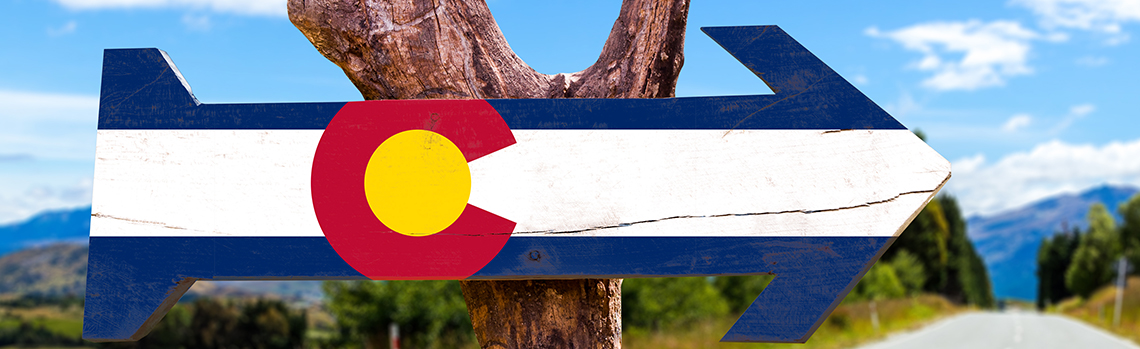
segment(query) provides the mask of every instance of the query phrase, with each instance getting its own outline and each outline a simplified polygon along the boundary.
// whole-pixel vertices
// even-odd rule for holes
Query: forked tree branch
[[[575,73],[548,75],[536,72],[512,51],[483,0],[396,0],[388,1],[290,0],[288,6],[290,19],[323,55],[342,68],[366,99],[569,98],[652,98],[673,96],[678,75],[683,63],[683,46],[689,0],[625,0],[599,58],[592,66]]]

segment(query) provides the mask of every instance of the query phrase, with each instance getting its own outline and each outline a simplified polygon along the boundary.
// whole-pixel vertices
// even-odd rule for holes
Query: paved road
[[[1022,312],[1013,311],[1001,313],[972,313],[953,317],[936,323],[915,332],[893,336],[885,341],[862,347],[861,349],[886,349],[919,348],[929,349],[952,348],[987,349],[1052,348],[1140,349],[1137,345],[1075,320],[1055,315],[1043,315],[1032,312]]]

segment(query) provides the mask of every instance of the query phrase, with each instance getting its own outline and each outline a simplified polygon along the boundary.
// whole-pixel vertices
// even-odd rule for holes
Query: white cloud
[[[182,16],[182,23],[192,30],[203,31],[208,31],[212,28],[212,23],[210,17],[205,15],[193,15],[188,13]]]
[[[73,33],[77,30],[77,22],[73,20],[68,22],[61,26],[57,28],[48,28],[47,32],[49,36],[61,36]]]
[[[1012,116],[1002,127],[1003,131],[1008,132],[1015,132],[1021,128],[1029,125],[1032,121],[1032,117],[1028,114],[1023,113],[1019,113]]]
[[[862,74],[857,74],[852,77],[851,82],[855,84],[861,85],[865,85],[869,83],[869,80],[867,76]]]
[[[206,10],[218,13],[231,13],[244,15],[287,16],[286,0],[242,0],[238,1],[230,0],[54,0],[66,8],[77,10],[112,9],[141,8],[178,8],[196,10]]]
[[[23,219],[44,210],[90,205],[91,200],[91,181],[96,135],[98,108],[98,97],[83,95],[0,90],[0,175],[0,224]]]
[[[24,122],[49,120],[75,122],[92,122],[97,119],[98,97],[93,96],[70,94],[48,93],[7,90],[0,90],[0,117],[7,122],[20,121]]]
[[[921,113],[923,110],[923,104],[915,100],[909,92],[903,91],[898,100],[894,102],[888,102],[884,107],[892,116],[898,119],[904,119],[913,114]]]
[[[953,162],[952,165],[952,169],[955,175],[958,173],[968,173],[976,171],[981,165],[985,163],[985,156],[982,154],[978,154],[972,157],[963,158]]]
[[[948,186],[950,192],[959,197],[966,215],[992,214],[1050,196],[1065,192],[1075,192],[1093,186],[1105,183],[1140,185],[1140,151],[1140,139],[1127,142],[1114,142],[1101,146],[1085,144],[1070,144],[1055,140],[1040,144],[1030,151],[1010,154],[991,164],[986,163],[982,155],[953,161],[953,176]]]
[[[1107,57],[1099,56],[1084,56],[1078,59],[1074,62],[1078,65],[1089,67],[1096,67],[1103,66],[1109,63],[1109,59]]]
[[[884,33],[874,27],[868,28],[866,34],[873,37],[887,38],[902,44],[905,48],[923,54],[923,58],[914,63],[912,67],[925,71],[930,71],[935,74],[922,82],[924,86],[937,90],[969,90],[1004,85],[1006,79],[1013,76],[1030,74],[1034,71],[1027,63],[1032,40],[1060,41],[1066,38],[1055,35],[1043,35],[1023,27],[1018,22],[1006,21],[983,22],[976,20],[961,22],[928,22]]]
[[[7,224],[26,219],[45,210],[85,206],[91,204],[92,183],[91,179],[85,179],[71,185],[59,186],[54,187],[41,185],[26,188],[22,193],[12,193],[0,192],[0,224]]]
[[[1122,25],[1129,22],[1140,21],[1140,0],[1011,0],[1012,3],[1029,8],[1040,20],[1043,26],[1050,28],[1067,28],[1091,31],[1109,34],[1108,44],[1119,44],[1128,40],[1128,34],[1122,31]]]
[[[1070,107],[1069,112],[1051,131],[1052,134],[1057,134],[1071,126],[1074,122],[1087,116],[1095,111],[1096,109],[1095,105],[1086,103]]]
[[[0,90],[0,132],[0,148],[4,154],[25,154],[33,158],[84,159],[93,156],[95,135],[98,115],[98,98],[91,96],[4,90]]]
[[[1086,104],[1075,105],[1070,108],[1070,115],[1079,117],[1083,117],[1095,111],[1096,109],[1095,105],[1086,103]]]

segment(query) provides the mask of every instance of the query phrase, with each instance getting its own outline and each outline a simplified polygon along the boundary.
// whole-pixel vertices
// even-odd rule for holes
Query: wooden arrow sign
[[[775,95],[653,99],[405,100],[328,103],[201,104],[165,53],[157,49],[105,50],[100,108],[83,338],[98,341],[135,340],[144,336],[196,280],[485,279],[619,278],[767,274],[777,276],[722,340],[731,341],[804,342],[950,176],[949,163],[777,26],[707,28],[703,30],[768,84]]]

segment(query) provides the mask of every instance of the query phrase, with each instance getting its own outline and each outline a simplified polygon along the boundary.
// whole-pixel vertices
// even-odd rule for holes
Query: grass
[[[0,308],[0,328],[18,328],[22,321],[28,321],[34,326],[41,326],[56,334],[76,338],[82,335],[82,308],[75,306],[68,307],[52,306],[40,306],[29,308]]]
[[[840,305],[805,344],[745,343],[722,343],[718,341],[735,321],[736,317],[715,319],[694,324],[689,327],[650,332],[628,331],[623,335],[623,347],[628,348],[787,348],[808,349],[847,348],[885,338],[888,334],[900,331],[915,329],[935,320],[966,310],[951,303],[938,295],[923,295],[905,299],[885,300],[876,302],[881,329],[877,331],[872,327],[870,306],[869,302],[846,302]]]
[[[1117,335],[1128,339],[1136,343],[1140,343],[1140,277],[1129,277],[1124,292],[1120,324],[1117,328],[1113,326],[1113,318],[1115,310],[1115,297],[1117,288],[1113,285],[1101,288],[1086,300],[1075,297],[1067,300],[1057,305],[1054,310],[1063,314],[1073,317]]]

